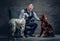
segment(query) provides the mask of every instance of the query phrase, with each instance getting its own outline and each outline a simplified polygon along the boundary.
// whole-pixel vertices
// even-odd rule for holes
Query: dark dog
[[[47,37],[54,37],[55,36],[54,31],[51,25],[47,20],[47,19],[43,13],[41,16],[40,14],[41,24],[41,31],[40,36]]]

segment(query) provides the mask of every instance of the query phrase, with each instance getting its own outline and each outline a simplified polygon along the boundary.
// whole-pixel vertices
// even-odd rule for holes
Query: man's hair
[[[33,6],[34,9],[34,7],[32,3],[27,6],[31,6],[29,5]]]

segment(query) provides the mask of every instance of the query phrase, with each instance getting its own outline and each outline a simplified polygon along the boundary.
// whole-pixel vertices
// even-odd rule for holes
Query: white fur
[[[25,25],[26,21],[25,16],[29,17],[27,16],[30,16],[26,13],[24,13],[23,17],[19,19],[13,18],[8,22],[12,25],[12,34],[13,36],[16,30],[16,27],[21,30],[21,35],[24,36],[24,33],[23,33],[25,29]],[[16,25],[17,23],[18,25],[19,26]],[[21,27],[21,28],[20,29],[20,27]]]

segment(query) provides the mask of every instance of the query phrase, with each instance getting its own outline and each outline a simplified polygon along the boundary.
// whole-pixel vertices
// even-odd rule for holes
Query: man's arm
[[[39,18],[35,12],[33,12],[34,16],[34,17],[37,21],[41,21],[40,20]]]
[[[24,9],[23,8],[20,12],[19,18],[22,18],[24,13]]]

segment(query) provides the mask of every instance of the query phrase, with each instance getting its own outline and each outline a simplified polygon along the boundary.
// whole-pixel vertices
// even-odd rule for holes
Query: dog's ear
[[[29,15],[26,13],[23,14],[28,17]]]

